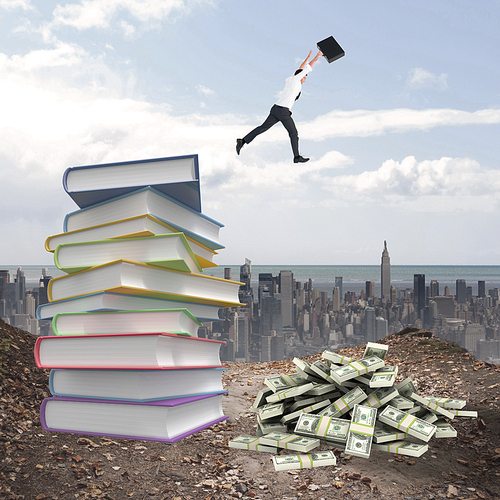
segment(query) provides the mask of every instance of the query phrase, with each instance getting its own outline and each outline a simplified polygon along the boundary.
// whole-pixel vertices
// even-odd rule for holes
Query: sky
[[[62,176],[67,167],[183,155],[199,154],[202,212],[222,223],[221,242],[225,247],[214,260],[220,265],[243,264],[246,257],[254,264],[379,265],[385,239],[393,265],[500,265],[500,1],[471,2],[466,0],[304,1],[292,0],[92,0],[66,1],[0,0],[0,265],[51,265],[54,257],[44,249],[45,237],[62,232],[64,215],[78,208],[62,188]],[[346,52],[344,57],[330,64],[322,57],[308,77],[292,110],[299,134],[301,155],[311,158],[308,163],[294,164],[288,134],[280,123],[235,154],[235,142],[263,121],[289,77],[319,41],[333,35]]]

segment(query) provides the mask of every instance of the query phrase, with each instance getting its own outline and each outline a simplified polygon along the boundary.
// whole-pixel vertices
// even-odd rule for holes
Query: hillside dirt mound
[[[241,434],[256,434],[256,415],[248,411],[265,378],[271,375],[296,371],[291,360],[265,363],[229,363],[223,375],[225,388],[230,392],[223,399],[224,412],[229,418],[222,423],[172,445],[159,443],[46,432],[40,427],[39,410],[42,399],[49,396],[48,371],[37,369],[33,356],[35,337],[0,321],[0,448],[0,497],[7,500],[120,499],[181,500],[197,499],[212,500],[229,498],[268,499],[391,499],[422,500],[443,498],[500,500],[500,367],[476,360],[456,344],[433,337],[430,332],[408,329],[379,341],[390,346],[386,364],[399,366],[398,381],[410,375],[423,395],[467,399],[466,409],[479,411],[479,419],[455,418],[452,424],[457,430],[458,438],[431,439],[428,452],[418,459],[373,450],[369,459],[343,457],[338,450],[338,466],[275,473],[270,454],[228,448],[227,442]],[[338,352],[357,358],[362,357],[365,345]],[[322,357],[318,354],[303,359],[312,362]]]

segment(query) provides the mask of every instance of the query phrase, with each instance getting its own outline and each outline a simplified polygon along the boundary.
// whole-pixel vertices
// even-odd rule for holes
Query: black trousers
[[[249,133],[243,139],[248,145],[255,137],[271,128],[275,123],[281,122],[288,132],[289,135],[294,156],[299,156],[298,137],[298,133],[294,122],[291,116],[292,112],[287,108],[277,105],[273,105],[268,116],[264,122]]]

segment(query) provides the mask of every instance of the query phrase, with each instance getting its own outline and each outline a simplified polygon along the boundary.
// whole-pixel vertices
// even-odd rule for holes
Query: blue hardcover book
[[[219,312],[221,308],[219,306],[166,299],[109,292],[98,292],[74,298],[47,303],[39,305],[36,311],[36,316],[38,320],[48,320],[53,318],[56,314],[63,313],[81,312],[90,311],[125,311],[148,310],[166,309],[185,308],[195,317],[202,322],[220,321]]]
[[[141,402],[212,394],[225,393],[222,384],[222,371],[228,368],[222,367],[215,368],[181,368],[166,370],[85,369],[52,369],[49,378],[49,388],[52,395],[59,396],[90,398],[98,398],[112,400],[136,401]]]
[[[201,213],[201,202],[199,182],[199,167],[197,155],[181,156],[112,163],[73,167],[68,168],[63,175],[63,186],[65,190],[81,209],[131,192],[140,188],[150,186],[168,195],[195,210]]]
[[[178,200],[152,187],[145,187],[67,214],[64,220],[63,231],[68,232],[99,225],[140,215],[149,214],[172,226],[177,230],[184,233],[196,241],[213,250],[224,248],[219,241],[219,231],[224,225],[184,204]]]

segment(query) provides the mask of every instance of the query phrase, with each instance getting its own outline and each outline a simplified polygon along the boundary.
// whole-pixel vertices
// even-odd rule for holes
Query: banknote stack
[[[257,431],[255,436],[239,436],[229,446],[255,451],[290,450],[302,452],[315,451],[306,455],[284,455],[272,458],[276,470],[314,467],[333,464],[321,447],[327,446],[341,450],[346,454],[369,459],[372,449],[415,457],[419,457],[427,451],[431,439],[457,437],[457,432],[449,422],[456,417],[477,417],[477,412],[464,410],[467,401],[456,399],[429,397],[419,394],[411,378],[397,382],[398,367],[384,365],[389,346],[369,342],[361,359],[356,360],[328,351],[323,352],[321,361],[310,363],[302,359],[294,358],[296,373],[269,376],[264,381],[266,386],[259,391],[250,410],[257,413]]]

